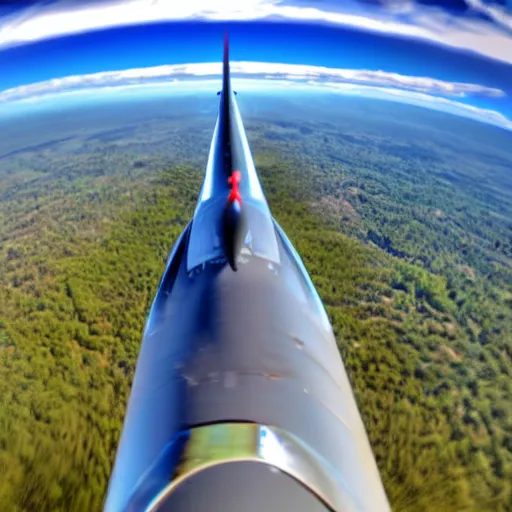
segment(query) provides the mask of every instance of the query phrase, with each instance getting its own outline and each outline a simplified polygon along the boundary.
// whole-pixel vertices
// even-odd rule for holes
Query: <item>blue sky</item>
[[[100,73],[153,67],[168,64],[212,63],[220,61],[223,32],[227,29],[230,34],[233,61],[290,64],[350,71],[342,75],[343,89],[347,93],[348,76],[356,76],[355,82],[367,92],[384,87],[410,91],[410,83],[414,83],[413,91],[442,97],[478,108],[492,110],[512,119],[512,17],[501,2],[490,2],[455,0],[449,2],[397,0],[354,2],[330,2],[322,0],[240,0],[235,3],[225,0],[219,2],[203,0],[167,1],[128,0],[124,2],[84,2],[56,0],[23,10],[0,10],[0,103],[5,90],[15,90],[16,94],[4,94],[2,99],[10,101],[24,95],[44,92],[45,83],[53,95],[64,82],[47,82],[69,76],[86,77]],[[310,85],[341,80],[339,71],[330,74],[323,72],[307,80]],[[454,87],[456,93],[448,92],[450,85],[461,83],[475,87]],[[42,87],[25,89],[26,84],[43,83]],[[150,23],[134,26],[134,22],[142,18]],[[264,78],[265,73],[253,74],[251,78]],[[241,77],[250,68],[240,66]],[[419,86],[411,77],[423,79]],[[297,81],[300,73],[295,70],[293,80]],[[87,78],[83,80],[85,87],[91,80]],[[384,80],[377,72],[386,74]]]
[[[217,62],[221,57],[223,33],[227,29],[230,35],[232,60],[287,63],[391,71],[403,74],[426,76],[453,81],[465,81],[503,88],[512,92],[512,65],[420,41],[407,41],[395,36],[384,36],[349,28],[298,23],[252,22],[182,22],[134,26],[97,31],[53,39],[6,49],[1,52],[2,72],[0,79],[0,89],[72,74],[81,74],[173,63]]]

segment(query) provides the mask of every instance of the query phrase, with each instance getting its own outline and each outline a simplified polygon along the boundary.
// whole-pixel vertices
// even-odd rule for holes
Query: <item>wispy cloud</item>
[[[466,0],[467,4],[476,11],[483,13],[505,28],[511,31],[512,36],[512,2],[508,1],[510,11],[506,9],[505,6],[487,3],[481,0]]]
[[[482,108],[448,98],[436,96],[420,92],[400,90],[383,87],[363,86],[355,86],[350,84],[309,82],[310,86],[325,87],[329,89],[336,89],[341,93],[386,100],[409,104],[440,111],[476,120],[482,122],[495,125],[512,131],[512,120],[508,118],[500,112],[490,109]]]
[[[512,63],[512,36],[509,29],[512,25],[512,18],[504,8],[486,5],[480,0],[467,0],[468,5],[477,13],[482,12],[494,19],[496,23],[471,15],[471,9],[467,15],[456,15],[438,7],[424,5],[407,0],[399,2],[385,2],[382,6],[363,4],[348,0],[338,3],[337,8],[328,0],[318,0],[310,5],[291,0],[191,0],[180,2],[173,0],[128,0],[113,3],[91,4],[72,3],[61,0],[40,8],[35,7],[20,14],[7,16],[0,23],[0,48],[56,36],[110,27],[161,21],[194,20],[254,20],[259,19],[305,21],[316,23],[326,23],[424,40],[454,48],[466,50],[491,58]]]
[[[253,62],[232,62],[232,72],[238,90],[265,90],[285,87],[306,90],[323,90],[345,94],[396,101],[442,111],[497,125],[512,130],[512,121],[497,111],[482,108],[462,102],[475,95],[496,98],[505,96],[502,90],[475,84],[443,81],[426,77],[416,77],[378,71],[327,68],[314,66]],[[201,64],[169,65],[64,77],[13,88],[0,92],[0,103],[5,106],[41,102],[46,98],[52,99],[89,96],[93,98],[108,95],[133,94],[137,95],[170,94],[186,85],[186,90],[191,91],[190,81],[194,81],[193,90],[218,89],[221,63],[199,63]]]
[[[318,83],[367,85],[428,93],[437,95],[463,97],[473,96],[504,97],[506,93],[501,89],[475,84],[459,82],[452,82],[426,77],[401,75],[396,73],[366,70],[330,68],[317,66],[287,64],[281,63],[246,62],[231,62],[231,69],[233,76],[296,81],[314,81]],[[182,65],[166,65],[144,68],[138,68],[120,71],[110,71],[91,74],[69,76],[17,87],[0,92],[0,102],[14,101],[32,96],[37,96],[72,90],[167,81],[171,79],[186,79],[214,77],[220,76],[222,63],[195,63]]]

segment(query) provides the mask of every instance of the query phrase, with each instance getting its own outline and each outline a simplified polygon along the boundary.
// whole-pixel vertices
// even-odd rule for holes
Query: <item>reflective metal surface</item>
[[[243,234],[244,239],[251,241],[244,246],[246,252],[279,265],[279,251],[271,214],[257,174],[236,100],[229,81],[229,67],[226,60],[223,87],[218,117],[215,127],[206,168],[203,186],[196,206],[187,255],[187,270],[190,271],[213,260],[224,258],[222,227],[224,209],[229,192],[228,179],[234,170],[240,172],[241,180],[239,185],[243,207],[247,221],[247,232]]]
[[[324,512],[325,507],[341,511],[385,512],[389,506],[378,470],[326,312],[300,258],[290,241],[272,218],[260,187],[234,96],[229,85],[229,65],[225,51],[223,83],[219,113],[204,184],[194,217],[174,247],[148,318],[105,507],[106,512],[153,510],[178,512],[206,510]],[[240,194],[248,222],[235,273],[228,263],[221,242],[222,215],[230,192],[228,178],[235,169],[241,173]],[[253,482],[260,495],[249,489]]]
[[[335,469],[327,461],[292,434],[280,428],[250,423],[222,423],[193,428],[188,433],[188,437],[183,446],[182,454],[171,480],[144,509],[148,511],[158,511],[169,495],[188,479],[198,473],[214,466],[243,461],[251,461],[266,464],[289,475],[313,493],[326,505],[333,510],[348,511],[358,510],[345,483],[341,481]],[[145,477],[151,478],[151,470]]]

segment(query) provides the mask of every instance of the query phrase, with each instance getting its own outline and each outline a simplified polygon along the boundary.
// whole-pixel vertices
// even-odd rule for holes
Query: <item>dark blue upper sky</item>
[[[467,105],[466,114],[473,115],[476,107],[484,119],[500,114],[510,118],[496,120],[512,128],[512,29],[512,15],[496,2],[488,10],[489,3],[472,0],[409,0],[402,2],[382,0],[239,0],[235,3],[200,0],[177,2],[170,0],[142,3],[102,0],[42,0],[38,4],[9,13],[0,5],[0,112],[3,104],[32,96],[58,95],[74,87],[87,89],[97,79],[104,85],[103,76],[63,80],[21,88],[26,85],[69,76],[151,67],[166,64],[218,63],[221,59],[223,33],[229,30],[232,61],[279,63],[374,72],[332,71],[322,74],[323,85],[338,86],[336,76],[341,76],[341,85],[365,86],[358,92],[382,97],[383,91],[393,100],[428,103],[431,108],[452,108],[454,103]],[[303,69],[295,74],[305,82],[319,76],[317,69]],[[294,67],[283,67],[276,74],[290,80]],[[148,73],[134,72],[112,76],[148,77]],[[268,77],[269,71],[261,71],[261,77]]]
[[[478,56],[415,40],[406,40],[396,37],[325,25],[266,22],[181,22],[177,23],[162,23],[103,30],[58,38],[6,49],[0,51],[0,90],[25,84],[63,76],[175,63],[215,62],[220,60],[223,33],[227,28],[230,34],[232,60],[279,62],[359,69],[384,70],[406,75],[425,76],[451,81],[461,81],[501,88],[506,91],[512,91],[512,74],[510,65]]]

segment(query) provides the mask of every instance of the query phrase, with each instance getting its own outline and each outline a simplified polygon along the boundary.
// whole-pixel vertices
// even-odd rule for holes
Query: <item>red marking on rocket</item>
[[[228,182],[231,186],[230,193],[228,197],[227,204],[229,205],[235,201],[238,201],[241,205],[242,201],[241,196],[239,188],[239,184],[241,180],[241,172],[236,170],[232,172],[232,176],[228,178]]]

